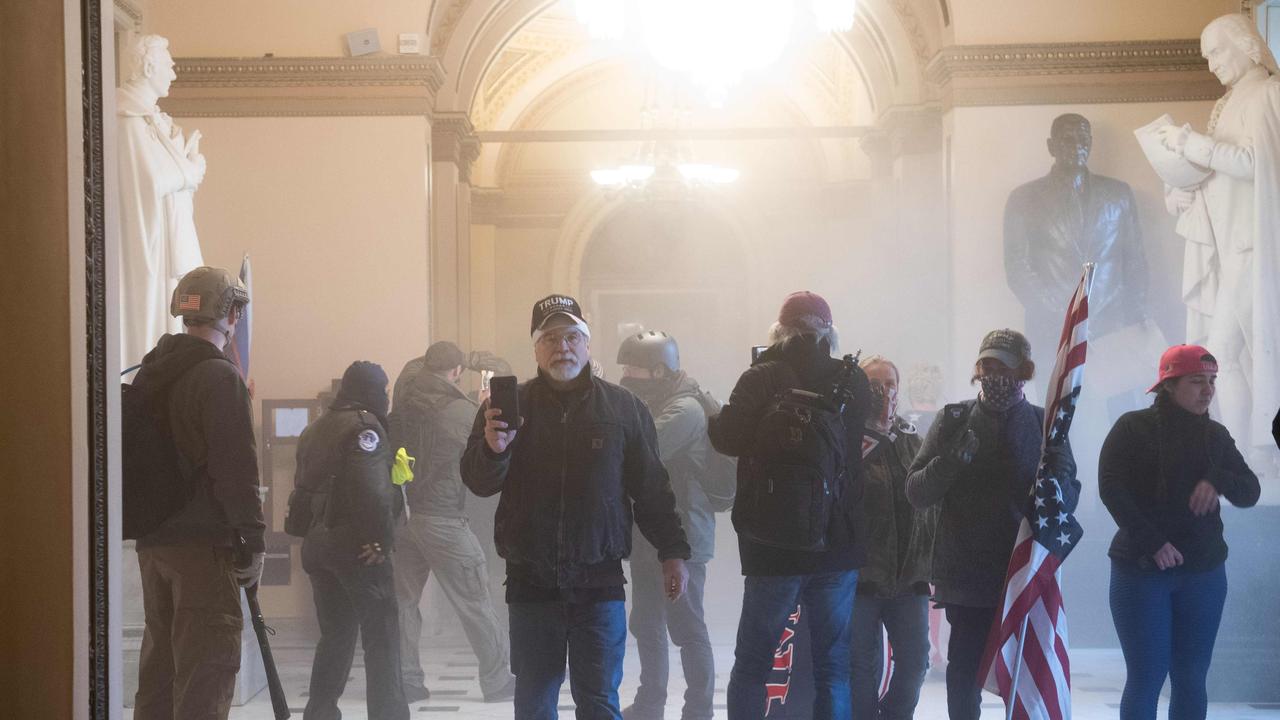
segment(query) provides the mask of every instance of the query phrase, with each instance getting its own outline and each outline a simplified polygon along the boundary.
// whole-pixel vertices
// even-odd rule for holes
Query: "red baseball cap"
[[[801,291],[792,293],[786,297],[779,313],[778,322],[783,326],[805,328],[816,330],[821,328],[810,328],[806,318],[816,318],[819,324],[829,328],[832,324],[832,313],[827,301],[818,294],[808,291]]]
[[[1203,346],[1183,344],[1170,347],[1162,354],[1159,365],[1159,371],[1158,380],[1147,392],[1154,392],[1163,381],[1197,373],[1218,373],[1218,364],[1215,357]]]

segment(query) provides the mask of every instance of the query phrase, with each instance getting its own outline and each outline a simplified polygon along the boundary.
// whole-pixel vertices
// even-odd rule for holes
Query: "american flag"
[[[989,635],[980,674],[984,688],[1003,697],[1008,718],[1032,720],[1068,720],[1071,714],[1067,621],[1060,588],[1062,563],[1084,533],[1064,501],[1063,489],[1042,457],[1035,484],[1031,489],[1006,575],[1003,604]],[[1095,265],[1086,264],[1082,278],[1071,299],[1057,351],[1055,367],[1050,379],[1045,407],[1044,446],[1046,450],[1065,444],[1082,384],[1087,347],[1088,299]]]

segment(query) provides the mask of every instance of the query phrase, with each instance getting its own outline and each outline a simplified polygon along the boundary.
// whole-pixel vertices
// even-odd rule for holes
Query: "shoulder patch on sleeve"
[[[360,432],[357,437],[357,443],[359,448],[364,452],[372,452],[378,448],[380,440],[376,431],[367,429]]]

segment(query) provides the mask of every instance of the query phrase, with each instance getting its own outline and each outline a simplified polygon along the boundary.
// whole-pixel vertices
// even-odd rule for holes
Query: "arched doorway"
[[[579,286],[594,326],[593,355],[604,365],[607,377],[616,380],[622,373],[615,361],[618,346],[625,335],[638,329],[666,331],[679,341],[683,368],[720,398],[726,398],[737,376],[747,366],[752,335],[741,282],[750,275],[742,242],[732,225],[708,204],[693,197],[681,202],[628,201],[621,205],[592,231],[582,259]]]

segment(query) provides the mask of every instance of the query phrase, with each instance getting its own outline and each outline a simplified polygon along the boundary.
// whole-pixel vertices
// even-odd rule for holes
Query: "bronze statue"
[[[1090,335],[1096,338],[1146,320],[1147,269],[1135,200],[1130,186],[1120,180],[1091,173],[1086,166],[1093,142],[1089,120],[1077,114],[1063,114],[1053,121],[1047,147],[1055,162],[1047,175],[1013,189],[1007,202],[1004,220],[1005,266],[1008,284],[1025,308],[1027,332],[1035,358],[1049,371],[1068,302],[1081,276],[1083,263],[1097,263],[1090,300]]]

